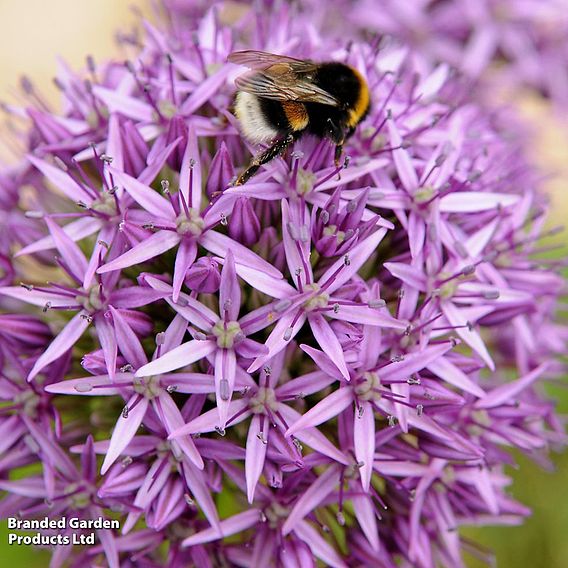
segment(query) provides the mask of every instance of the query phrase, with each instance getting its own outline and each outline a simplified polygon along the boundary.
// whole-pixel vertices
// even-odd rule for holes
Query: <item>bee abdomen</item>
[[[283,102],[282,107],[283,109],[291,130],[296,132],[305,130],[309,122],[309,117],[305,104],[298,102],[290,101],[288,102]]]
[[[252,94],[241,91],[237,93],[235,104],[235,113],[240,123],[244,136],[253,143],[260,143],[270,141],[280,135],[286,130],[287,120],[282,110],[281,111],[282,117],[277,117],[271,109],[266,109],[265,103],[274,101],[263,100]]]

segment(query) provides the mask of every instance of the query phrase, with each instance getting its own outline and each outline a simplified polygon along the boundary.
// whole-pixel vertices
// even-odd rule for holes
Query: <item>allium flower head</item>
[[[380,14],[361,1],[348,12],[359,22],[349,43],[333,31],[344,2],[318,3],[189,3],[163,0],[163,20],[145,24],[143,38],[120,37],[132,56],[128,63],[87,59],[86,70],[75,72],[62,65],[56,80],[64,101],[61,115],[42,105],[32,85],[25,82],[24,107],[5,106],[25,135],[26,149],[18,165],[0,171],[0,214],[8,229],[0,233],[0,364],[2,516],[65,515],[120,518],[121,531],[100,531],[94,548],[57,547],[52,565],[107,562],[111,566],[351,566],[460,567],[465,546],[457,529],[466,524],[518,524],[530,511],[507,494],[513,448],[545,464],[548,452],[566,443],[563,424],[539,385],[562,375],[568,330],[555,316],[564,285],[559,262],[536,258],[549,207],[539,188],[540,176],[522,150],[523,125],[505,109],[488,110],[463,94],[463,61],[416,54],[416,45],[438,45],[437,25],[442,30],[462,2],[388,3]],[[246,142],[231,111],[239,69],[226,61],[231,51],[257,49],[317,60],[337,60],[355,67],[371,87],[371,111],[345,145],[345,159],[336,166],[331,141],[304,136],[242,186],[232,182],[260,149]],[[494,3],[482,2],[476,14],[461,14],[451,42],[481,34]],[[384,33],[396,34],[400,45],[380,40]],[[486,45],[484,65],[499,48]],[[32,465],[35,473],[21,477],[19,469]],[[426,18],[435,29],[417,25]]]

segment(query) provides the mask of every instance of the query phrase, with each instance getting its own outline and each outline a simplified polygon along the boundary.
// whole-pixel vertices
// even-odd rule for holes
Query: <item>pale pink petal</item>
[[[308,489],[304,491],[294,505],[282,527],[282,534],[286,535],[296,528],[297,524],[309,513],[315,510],[322,502],[335,488],[339,483],[339,471],[337,465],[331,465],[327,470],[316,479]]]
[[[101,219],[89,217],[83,217],[65,225],[62,229],[73,241],[77,241],[91,235],[101,229],[103,223]],[[15,253],[15,257],[55,248],[54,238],[50,235],[40,239],[37,241],[24,247]]]
[[[120,346],[120,350],[128,363],[132,365],[134,369],[138,369],[148,362],[143,348],[137,336],[122,316],[120,312],[110,305],[110,311],[112,314],[117,344]]]
[[[180,315],[193,324],[204,330],[209,330],[219,319],[218,315],[204,305],[187,294],[181,293],[180,296],[182,302],[177,304],[172,301],[167,300],[171,307]],[[172,286],[162,280],[145,274],[144,279],[153,289],[165,292],[172,292]]]
[[[337,311],[326,311],[325,314],[333,319],[373,326],[403,330],[407,328],[407,324],[392,317],[386,308],[373,308],[363,305],[347,305],[341,304]],[[334,300],[332,297],[329,302],[332,306]]]
[[[83,279],[83,288],[86,290],[91,287],[95,274],[101,260],[104,256],[106,252],[106,247],[108,243],[112,243],[116,235],[117,230],[116,226],[108,225],[101,230],[93,247],[91,255]]]
[[[191,115],[197,110],[219,90],[225,82],[230,71],[231,71],[231,67],[226,65],[199,83],[197,87],[184,102],[181,107],[180,112],[184,115]]]
[[[212,253],[224,258],[228,249],[232,250],[236,264],[242,264],[251,268],[265,272],[271,276],[278,279],[283,277],[279,270],[246,247],[235,241],[229,237],[215,231],[209,230],[202,234],[199,240],[200,244]]]
[[[180,242],[181,238],[176,232],[164,230],[160,230],[118,257],[103,265],[96,272],[101,274],[125,268],[142,263],[150,259],[160,255],[174,247]]]
[[[392,155],[394,160],[398,175],[402,184],[407,191],[412,194],[418,189],[419,183],[418,177],[410,156],[407,150],[403,146],[403,140],[394,119],[389,119],[387,122],[390,138],[390,142],[392,149]]]
[[[438,345],[431,346],[419,351],[415,351],[407,354],[400,360],[396,360],[381,368],[379,372],[380,378],[386,381],[396,381],[396,382],[410,378],[413,374],[423,369],[432,362],[439,359],[455,346],[449,341]]]
[[[27,158],[51,183],[57,192],[61,192],[74,203],[81,201],[89,205],[93,202],[92,196],[88,193],[76,182],[72,179],[70,175],[61,169],[46,162],[32,155],[28,155]]]
[[[375,509],[370,496],[366,495],[353,495],[351,499],[356,518],[365,536],[374,550],[378,552],[380,547],[379,534],[376,517]]]
[[[325,352],[313,348],[301,343],[300,348],[313,359],[317,366],[322,371],[328,376],[325,380],[326,383],[331,383],[329,377],[336,381],[340,379],[340,374],[337,367]],[[291,384],[298,384],[298,379],[295,379],[286,383],[282,387],[278,389],[278,393],[285,392],[287,386],[289,390]]]
[[[351,388],[341,388],[330,394],[322,400],[312,407],[290,426],[286,432],[286,436],[294,435],[301,430],[316,426],[336,416],[345,410],[353,401],[353,394]]]
[[[449,301],[441,301],[441,308],[450,325],[456,327],[455,332],[478,354],[492,371],[495,370],[495,365],[480,335],[475,330],[468,328],[468,321],[459,308]]]
[[[187,271],[192,265],[197,255],[197,246],[194,239],[186,238],[182,238],[176,255],[173,278],[172,295],[172,301],[177,304],[180,293]]]
[[[308,321],[315,339],[339,370],[341,374],[346,380],[350,380],[349,372],[340,342],[329,324],[323,316],[311,312],[308,316]]]
[[[249,426],[246,447],[245,470],[248,502],[252,504],[256,487],[263,470],[269,437],[270,427],[268,418],[263,415],[255,414],[252,419]]]
[[[48,365],[57,359],[74,346],[77,341],[82,335],[89,325],[90,321],[85,311],[81,311],[73,317],[59,333],[50,345],[40,356],[35,363],[28,376],[27,380],[30,381],[43,369]]]
[[[73,379],[69,379],[56,383],[48,385],[44,388],[45,391],[55,394],[80,395],[87,396],[101,396],[118,395],[125,386],[131,386],[133,382],[134,377],[132,373],[117,373],[113,382],[111,382],[108,375],[96,375]]]
[[[202,414],[188,423],[178,428],[169,435],[167,439],[176,439],[181,436],[206,433],[215,431],[220,428],[219,417],[219,411],[215,408]],[[228,414],[229,418],[238,414],[238,417],[230,422],[230,426],[236,425],[249,417],[252,411],[244,411],[248,406],[248,401],[244,399],[231,400],[228,410]]]
[[[483,398],[485,395],[485,391],[479,387],[479,385],[471,379],[458,367],[452,363],[445,357],[441,357],[436,360],[429,362],[426,366],[429,370],[443,380],[464,391],[472,394],[479,398]]]
[[[106,105],[111,113],[119,113],[127,117],[144,122],[152,122],[154,119],[154,111],[151,105],[139,99],[121,93],[116,90],[112,90],[98,85],[93,86],[93,94]]]
[[[110,170],[116,183],[124,188],[127,193],[141,206],[153,215],[167,219],[171,219],[174,215],[171,204],[155,190],[129,175],[116,169],[111,167]]]
[[[359,465],[359,472],[361,477],[361,481],[364,491],[368,492],[372,475],[375,447],[375,420],[373,407],[369,402],[363,401],[355,412],[354,419],[354,444],[355,456]]]
[[[487,409],[508,403],[513,405],[516,398],[523,390],[527,388],[539,378],[544,373],[550,364],[545,363],[515,381],[512,381],[494,388],[475,404],[475,407],[481,409]]]
[[[76,299],[72,297],[38,290],[25,288],[21,286],[8,286],[4,287],[0,287],[0,295],[4,295],[36,306],[43,307],[47,305],[54,307],[80,307]]]
[[[310,217],[305,205],[302,205],[295,201],[289,202],[285,199],[281,200],[282,220],[282,235],[286,259],[288,267],[290,273],[296,282],[296,271],[300,270],[300,280],[303,285],[312,280],[312,276],[311,266],[309,262],[310,244],[309,225],[308,225]],[[303,230],[306,235],[301,235]]]
[[[114,378],[116,370],[117,350],[117,343],[114,328],[103,313],[98,313],[95,317],[95,327],[97,334],[103,353],[110,380],[112,381]]]
[[[193,340],[183,344],[176,348],[166,353],[157,359],[140,368],[136,373],[137,377],[151,376],[169,372],[173,370],[187,366],[205,357],[217,349],[216,343],[208,340],[203,341]]]
[[[201,163],[198,145],[198,139],[191,121],[188,127],[187,142],[180,169],[179,186],[182,193],[188,206],[199,211],[201,207],[202,181]],[[189,197],[190,177],[192,180],[191,187],[192,185],[191,201]]]
[[[157,398],[153,399],[154,407],[157,413],[169,434],[183,426],[184,421],[179,409],[167,392],[162,390]],[[191,437],[187,436],[176,440],[176,442],[192,463],[199,469],[204,469],[204,463]]]
[[[101,474],[104,475],[119,456],[124,450],[135,435],[146,413],[148,405],[148,399],[136,393],[135,393],[127,403],[127,407],[134,407],[126,413],[123,411],[119,417],[111,437],[110,444],[101,469]]]
[[[64,261],[75,277],[79,277],[79,282],[82,282],[87,269],[88,263],[83,253],[75,242],[63,231],[61,227],[50,218],[46,216],[45,220],[49,230],[54,240],[55,245]]]
[[[353,277],[375,251],[386,234],[386,229],[381,228],[356,245],[348,254],[349,263],[345,264],[345,257],[341,258],[333,264],[324,273],[319,279],[319,283],[323,286],[333,277],[333,280],[326,290],[330,294],[337,290]]]
[[[303,311],[297,317],[297,309],[283,315],[279,320],[267,339],[265,343],[269,350],[268,354],[256,359],[249,367],[247,371],[251,373],[257,370],[288,345],[291,340],[299,331],[305,322],[307,317]]]
[[[182,542],[182,546],[187,547],[214,541],[239,533],[252,527],[260,522],[261,515],[258,509],[253,508],[224,520],[219,523],[219,528],[212,527],[194,534],[187,538]]]
[[[231,399],[233,393],[236,374],[236,359],[235,352],[231,349],[217,349],[215,356],[215,382],[216,400],[220,423],[220,428],[224,430],[226,422],[229,417],[228,413]]]
[[[344,465],[348,465],[352,463],[352,459],[349,458],[330,442],[327,437],[315,428],[305,428],[293,435],[302,443],[306,445],[318,452]],[[279,411],[288,424],[293,424],[300,420],[301,415],[289,406],[282,404],[279,407]]]
[[[449,213],[459,213],[478,212],[496,209],[499,207],[508,207],[516,204],[519,200],[519,196],[512,194],[506,194],[483,192],[463,191],[461,192],[456,192],[445,195],[440,199],[440,212]]]
[[[420,270],[410,265],[402,263],[392,262],[385,262],[384,266],[392,275],[420,291],[425,291],[427,286],[426,275]]]
[[[237,277],[233,255],[230,249],[227,252],[221,275],[221,279],[219,293],[219,312],[221,317],[233,321],[237,320],[239,312],[241,300],[241,292]],[[225,318],[225,312],[227,313],[227,317]]]
[[[192,495],[194,496],[202,511],[214,530],[220,531],[219,519],[216,507],[207,484],[205,474],[190,462],[186,458],[182,462],[182,467],[183,477]]]
[[[304,542],[308,545],[314,556],[322,560],[325,566],[333,568],[347,568],[347,566],[342,560],[338,553],[334,549],[311,524],[303,520],[296,523],[294,533]]]

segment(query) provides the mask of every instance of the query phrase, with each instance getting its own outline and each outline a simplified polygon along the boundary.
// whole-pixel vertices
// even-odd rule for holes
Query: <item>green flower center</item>
[[[77,302],[85,308],[88,312],[92,313],[100,310],[104,307],[105,303],[102,297],[101,292],[101,286],[97,283],[92,286],[86,291],[86,295],[80,295],[76,297]]]
[[[116,215],[116,203],[114,198],[112,194],[106,191],[101,193],[99,198],[94,201],[91,205],[91,209],[96,211],[107,215],[112,216]]]
[[[37,412],[37,408],[40,402],[40,398],[37,394],[30,390],[26,390],[21,393],[14,398],[14,403],[17,405],[21,405],[21,411],[26,415],[31,417],[35,417]]]
[[[159,376],[152,376],[148,377],[139,377],[134,378],[133,386],[135,392],[143,396],[148,399],[152,399],[158,396],[162,389],[160,383]]]
[[[185,212],[181,213],[176,219],[176,224],[177,232],[182,235],[186,235],[190,234],[194,236],[199,236],[203,231],[204,225],[204,221],[197,210],[193,208],[189,208],[189,216],[186,215]]]
[[[313,310],[327,307],[329,300],[329,294],[325,292],[320,292],[321,286],[316,283],[311,284],[307,284],[303,289],[307,291],[312,290],[313,294],[302,306],[305,311],[313,311]]]
[[[236,341],[237,337],[243,335],[240,325],[237,321],[226,322],[222,320],[218,320],[212,328],[212,333],[216,336],[218,347],[228,349],[233,347]]]
[[[338,231],[336,225],[328,225],[328,226],[324,228],[323,233],[324,236],[331,236],[335,235],[337,243],[337,244],[341,244],[345,239],[346,234],[345,232],[340,230]]]
[[[380,378],[376,372],[364,372],[361,376],[362,381],[358,382],[354,389],[355,393],[359,400],[364,401],[378,400],[381,398],[381,394],[375,391],[381,386]]]
[[[317,179],[315,174],[311,171],[307,171],[299,167],[297,174],[296,183],[296,192],[300,195],[305,195],[311,192]]]
[[[420,188],[416,191],[414,195],[414,199],[415,203],[420,204],[425,203],[429,201],[434,197],[435,193],[435,189],[431,186],[425,186]]]
[[[249,403],[249,407],[254,414],[264,414],[268,408],[275,413],[278,409],[278,402],[275,394],[274,389],[266,387],[260,387],[254,397],[252,397]]]

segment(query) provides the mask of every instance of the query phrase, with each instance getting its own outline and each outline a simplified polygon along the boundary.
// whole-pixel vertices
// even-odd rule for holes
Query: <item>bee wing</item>
[[[226,61],[254,69],[264,69],[275,64],[287,64],[296,67],[297,72],[308,72],[316,68],[312,61],[296,59],[286,56],[274,54],[266,52],[251,50],[245,50],[231,53],[228,57]]]
[[[233,53],[228,57],[228,61],[246,66],[254,70],[240,76],[235,80],[235,84],[238,89],[255,95],[259,97],[283,102],[288,101],[311,102],[333,106],[339,106],[338,100],[326,91],[312,82],[313,73],[317,70],[317,64],[307,60],[301,60],[279,55],[259,51],[248,50]]]

